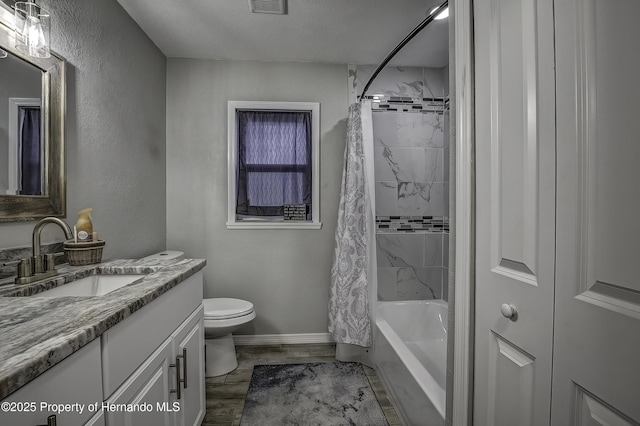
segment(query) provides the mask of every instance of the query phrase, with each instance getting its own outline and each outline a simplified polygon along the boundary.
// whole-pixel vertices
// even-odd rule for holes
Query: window
[[[227,227],[232,229],[263,228],[275,228],[320,229],[319,215],[319,104],[295,102],[260,102],[228,101],[228,160],[229,182]]]

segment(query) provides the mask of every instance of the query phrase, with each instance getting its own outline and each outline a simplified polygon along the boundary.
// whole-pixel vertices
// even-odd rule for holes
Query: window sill
[[[247,221],[237,221],[235,222],[227,222],[226,225],[227,229],[321,229],[323,223],[319,222],[288,222],[280,221],[276,222],[272,221],[259,222]]]

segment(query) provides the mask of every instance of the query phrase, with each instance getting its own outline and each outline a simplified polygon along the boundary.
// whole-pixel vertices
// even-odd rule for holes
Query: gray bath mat
[[[386,419],[360,364],[336,362],[330,363],[276,365],[259,365],[254,368],[241,420],[241,426],[281,426],[285,425],[316,426],[350,425],[361,426],[388,426]]]

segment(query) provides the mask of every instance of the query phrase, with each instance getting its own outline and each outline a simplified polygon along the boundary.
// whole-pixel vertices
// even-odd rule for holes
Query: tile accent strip
[[[436,232],[449,233],[449,217],[445,216],[376,216],[376,233],[392,233],[403,232],[407,233],[416,232]]]
[[[445,111],[449,111],[449,97],[444,98],[440,97],[434,98],[419,98],[373,95],[369,95],[364,98],[372,101],[372,112],[384,111],[403,112],[426,113],[437,113],[441,114]]]

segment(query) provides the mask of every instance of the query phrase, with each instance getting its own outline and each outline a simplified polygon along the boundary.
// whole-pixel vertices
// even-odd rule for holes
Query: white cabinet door
[[[205,399],[204,350],[204,307],[201,306],[174,332],[174,356],[180,356],[181,366],[181,377],[184,381],[181,385],[180,411],[176,413],[176,426],[200,426],[206,412]]]
[[[18,390],[7,397],[2,401],[13,403],[8,406],[18,409],[13,412],[0,411],[0,425],[22,426],[47,425],[47,417],[54,414],[58,425],[71,426],[82,426],[96,413],[89,411],[89,405],[103,400],[102,393],[100,358],[100,340],[96,339]],[[53,404],[77,404],[71,411],[55,413]]]
[[[176,389],[176,384],[171,381],[173,374],[169,373],[170,365],[174,362],[173,351],[173,340],[169,338],[142,364],[106,402],[105,412],[108,426],[172,426],[174,422],[174,413],[171,409],[170,401],[176,400],[174,396],[170,396],[170,391]]]
[[[637,268],[640,264],[640,165],[640,50],[640,2],[636,0],[555,0],[557,82],[558,211],[554,369],[552,424],[558,426],[581,425],[639,425],[640,420],[640,281]]]
[[[474,6],[475,63],[476,163],[476,252],[474,403],[474,426],[548,425],[550,417],[553,329],[555,222],[555,102],[553,51],[553,0],[475,0]]]

